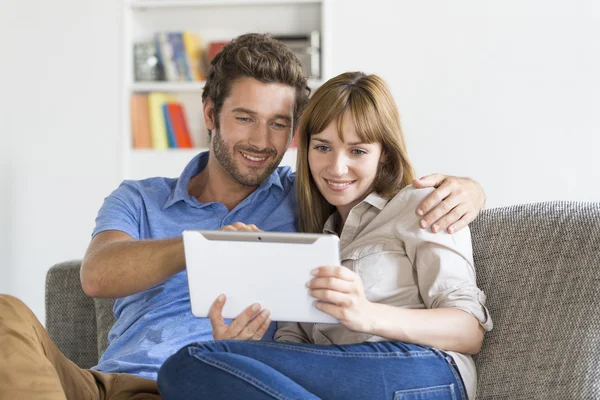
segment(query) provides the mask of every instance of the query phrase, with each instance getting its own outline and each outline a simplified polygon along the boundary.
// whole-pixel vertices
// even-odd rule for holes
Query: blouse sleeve
[[[419,218],[412,213],[411,217],[402,219],[396,226],[396,234],[399,239],[404,241],[406,253],[417,273],[419,290],[421,296],[427,308],[455,308],[463,310],[475,317],[486,331],[493,329],[493,322],[485,305],[486,295],[477,287],[470,232],[468,228],[464,228],[453,234],[445,232],[432,233],[430,229],[422,229],[419,225]],[[421,202],[432,190],[414,190],[411,194],[407,207],[416,209]]]

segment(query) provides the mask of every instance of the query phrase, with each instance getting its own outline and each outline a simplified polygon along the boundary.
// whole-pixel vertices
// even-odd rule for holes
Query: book
[[[320,79],[321,75],[321,55],[320,42],[321,40],[319,31],[313,31],[307,34],[289,35],[280,35],[272,36],[273,38],[282,42],[293,51],[298,58],[302,66],[303,72],[307,78]]]
[[[134,148],[152,148],[151,131],[150,127],[149,108],[148,95],[144,94],[133,94],[130,99],[131,126],[132,138],[132,143]]]
[[[167,135],[166,126],[163,109],[162,108],[163,104],[174,100],[173,96],[165,93],[157,92],[151,92],[148,96],[151,136],[152,138],[152,148],[157,149],[169,149],[169,143]]]
[[[225,45],[229,43],[229,41],[215,41],[209,43],[208,52],[208,56],[207,60],[209,64],[212,60],[220,51]]]
[[[190,32],[183,32],[183,39],[188,67],[189,74],[188,76],[188,80],[193,81],[202,81],[206,79],[203,66],[203,58],[202,43],[198,35],[196,35]]]
[[[173,49],[171,44],[168,39],[168,34],[164,32],[155,33],[156,52],[158,60],[164,72],[164,76],[165,80],[170,81],[177,81],[177,69],[173,61]]]
[[[169,116],[168,105],[170,103],[165,103],[161,105],[165,123],[166,134],[169,148],[177,148],[179,144],[177,144],[173,127],[170,115]]]
[[[178,81],[186,81],[191,80],[191,73],[189,69],[187,55],[184,43],[183,34],[180,32],[171,32],[166,34],[172,51],[171,54],[171,60],[175,70],[175,75],[173,80]]]
[[[167,107],[171,125],[174,132],[175,142],[177,143],[177,147],[182,148],[192,148],[193,144],[189,130],[186,118],[184,109],[181,103],[177,102],[171,102],[167,104]]]
[[[158,81],[164,78],[156,53],[157,53],[156,43],[153,41],[147,41],[145,42],[139,42],[134,44],[134,73],[135,81]]]

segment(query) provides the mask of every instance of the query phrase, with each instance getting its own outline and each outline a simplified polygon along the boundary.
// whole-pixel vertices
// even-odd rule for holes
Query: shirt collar
[[[180,201],[184,201],[191,205],[198,206],[200,203],[194,198],[189,195],[188,186],[191,178],[199,174],[207,165],[209,157],[209,152],[205,151],[195,156],[187,165],[178,179],[176,184],[163,206],[163,210]],[[274,187],[280,189],[271,191],[275,197],[279,200],[283,192],[284,188],[277,170],[276,170],[250,195],[270,189]]]
[[[389,201],[389,199],[381,197],[381,196],[374,192],[372,192],[362,201],[354,207],[351,211],[352,214],[357,212],[361,214],[367,210],[369,205],[375,207],[381,211]],[[337,235],[337,227],[341,221],[340,222],[341,217],[339,212],[335,211],[327,220],[323,229],[324,234],[325,233],[333,234]]]

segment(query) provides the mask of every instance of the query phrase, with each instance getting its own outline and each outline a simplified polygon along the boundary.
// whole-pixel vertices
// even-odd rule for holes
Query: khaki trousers
[[[138,377],[133,375],[113,373],[109,374],[91,370],[82,369],[63,355],[52,341],[44,328],[29,308],[17,298],[6,295],[0,295],[0,399],[53,400],[86,400],[90,399],[113,400],[140,400],[144,399],[157,400],[161,398],[155,381]]]

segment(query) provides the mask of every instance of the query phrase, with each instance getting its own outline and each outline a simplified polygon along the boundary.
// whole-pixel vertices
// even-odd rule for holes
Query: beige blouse
[[[458,308],[476,317],[487,332],[494,326],[485,305],[485,295],[476,285],[475,270],[473,261],[470,232],[468,227],[453,234],[432,232],[419,227],[420,220],[415,211],[420,204],[433,189],[417,189],[409,185],[389,201],[373,193],[351,210],[340,236],[340,248],[342,265],[358,273],[362,280],[367,299],[373,302],[413,309],[436,308]],[[281,323],[274,337],[276,341],[321,344],[348,344],[369,341],[383,341],[387,339],[368,334],[354,332],[339,324]],[[474,399],[476,392],[476,374],[474,362],[469,355],[447,351],[454,359],[462,376],[469,399]],[[336,228],[340,221],[339,213],[335,213],[328,220],[324,228],[325,233],[337,234]]]

